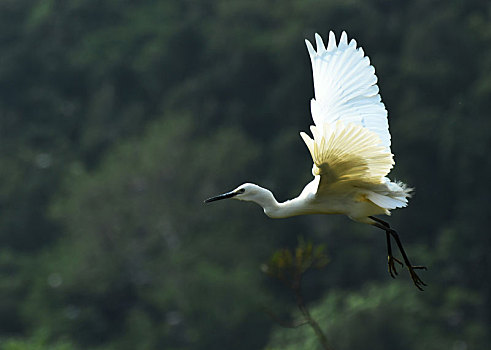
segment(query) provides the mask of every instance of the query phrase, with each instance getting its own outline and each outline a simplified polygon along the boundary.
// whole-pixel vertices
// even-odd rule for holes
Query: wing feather
[[[388,127],[387,112],[379,94],[375,70],[362,48],[357,48],[356,40],[351,40],[348,45],[347,33],[343,32],[337,45],[334,33],[330,31],[326,48],[319,34],[315,34],[316,50],[307,39],[306,44],[312,63],[315,98],[311,102],[311,112],[315,125],[322,127],[325,123],[333,123],[341,121],[347,124],[352,123],[360,125],[375,133],[380,139],[383,147],[390,153],[390,135]]]
[[[367,183],[382,184],[384,178],[390,171],[394,163],[392,154],[386,150],[377,134],[355,123],[346,124],[340,121],[333,123],[325,123],[322,127],[312,126],[311,128],[314,140],[302,131],[301,136],[309,149],[314,163],[313,170],[313,175],[320,175],[319,192],[328,189],[333,190],[336,186],[348,184]]]

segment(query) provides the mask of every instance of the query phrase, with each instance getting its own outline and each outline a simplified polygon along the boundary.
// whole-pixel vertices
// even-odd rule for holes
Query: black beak
[[[204,203],[207,203],[215,201],[224,199],[231,198],[239,194],[239,192],[233,191],[209,198],[205,200],[204,199]]]

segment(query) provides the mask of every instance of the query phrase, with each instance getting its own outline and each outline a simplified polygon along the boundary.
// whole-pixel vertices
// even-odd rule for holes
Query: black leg
[[[383,220],[373,216],[369,216],[369,218],[384,226],[385,228],[390,229],[390,227],[389,223]]]
[[[387,245],[388,257],[388,271],[392,278],[395,278],[396,275],[398,275],[394,262],[396,262],[401,265],[402,268],[403,266],[402,262],[393,256],[392,253],[390,238],[390,233],[386,232]]]
[[[398,273],[395,266],[395,262],[399,263],[400,264],[402,268],[403,266],[402,262],[393,256],[392,251],[390,237],[390,231],[389,233],[390,227],[385,226],[381,223],[378,222],[373,225],[375,226],[382,229],[387,232],[386,233],[387,246],[388,258],[388,271],[391,277],[394,278]]]
[[[390,227],[389,223],[386,222],[378,218],[371,216],[370,218],[376,222],[375,226],[380,228],[386,231],[387,248],[388,254],[388,271],[392,278],[395,278],[396,275],[398,275],[395,265],[395,261],[403,267],[403,265],[401,261],[396,258],[392,255],[392,251],[390,237]]]
[[[419,290],[423,291],[423,290],[422,286],[426,286],[426,285],[419,277],[414,270],[417,269],[422,269],[426,270],[428,269],[424,266],[412,266],[406,254],[402,244],[396,231],[395,231],[391,229],[390,234],[394,237],[405,262],[407,267],[408,267],[411,277],[414,283]]]
[[[414,270],[417,269],[428,269],[423,266],[413,266],[410,262],[405,251],[398,235],[396,231],[390,228],[390,225],[386,222],[380,219],[370,215],[370,218],[376,222],[373,225],[384,230],[386,232],[387,242],[388,255],[389,267],[389,271],[390,275],[394,278],[392,271],[397,275],[395,268],[394,261],[398,262],[402,266],[401,262],[392,256],[390,241],[390,235],[394,238],[403,257],[405,263],[410,273],[410,275],[415,285],[419,290],[423,290],[422,286],[427,286],[419,277]]]

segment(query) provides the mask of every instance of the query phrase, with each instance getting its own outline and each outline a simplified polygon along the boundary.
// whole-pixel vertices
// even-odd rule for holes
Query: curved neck
[[[296,198],[280,203],[276,200],[272,192],[268,190],[263,188],[260,194],[257,195],[249,200],[256,203],[262,207],[266,215],[272,218],[284,218],[299,215],[305,214],[305,209],[306,209],[304,204],[305,200],[302,198]]]

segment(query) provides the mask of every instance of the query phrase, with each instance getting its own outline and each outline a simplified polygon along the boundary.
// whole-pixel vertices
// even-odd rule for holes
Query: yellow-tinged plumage
[[[382,214],[390,215],[390,210],[406,206],[412,190],[401,182],[391,181],[387,176],[394,164],[386,109],[380,97],[375,70],[361,48],[357,48],[356,40],[348,41],[346,33],[342,32],[338,45],[334,33],[330,32],[327,47],[319,35],[315,34],[316,50],[307,39],[306,43],[312,65],[315,98],[311,100],[311,113],[315,126],[311,126],[313,138],[302,132],[301,136],[308,147],[314,163],[312,171],[314,179],[306,185],[298,197],[282,202],[278,202],[271,191],[254,184],[246,183],[229,192],[208,199],[204,202],[209,202],[229,198],[256,203],[262,207],[266,215],[272,218],[285,218],[298,215],[317,214],[343,214],[356,221],[373,225],[385,231],[387,240],[389,273],[393,278],[397,273],[394,262],[403,264],[392,255],[390,239],[395,239],[414,283],[420,290],[425,285],[414,271],[423,267],[411,265],[397,234],[386,222],[375,216]]]
[[[378,135],[363,127],[352,123],[348,124],[338,121],[334,123],[326,123],[320,127],[312,126],[311,129],[314,139],[302,132],[301,136],[309,149],[314,163],[312,174],[321,176],[319,187],[332,189],[336,186],[360,183],[367,184],[380,184],[391,169],[394,163],[392,154],[382,145]]]

